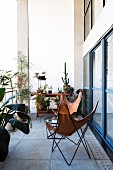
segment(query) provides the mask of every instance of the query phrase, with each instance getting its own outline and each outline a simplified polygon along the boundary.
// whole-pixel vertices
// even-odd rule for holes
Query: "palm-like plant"
[[[20,112],[22,111],[17,111],[16,108],[15,110],[13,106],[12,108],[7,105],[7,103],[13,98],[17,96],[15,95],[16,96],[12,96],[9,98],[1,105],[0,110],[0,125],[3,127],[5,127],[7,123],[8,123],[10,119],[14,118],[15,112],[23,121],[27,122],[30,126],[32,126],[32,122],[30,116],[25,114],[26,113]],[[8,110],[6,110],[7,107]]]

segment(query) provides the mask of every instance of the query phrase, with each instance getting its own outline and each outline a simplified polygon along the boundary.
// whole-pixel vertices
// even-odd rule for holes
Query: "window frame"
[[[91,22],[90,29],[91,30],[93,26],[93,10],[94,10],[93,6],[93,2],[92,1],[94,0],[89,0],[89,4],[88,2],[87,7],[85,6],[86,2],[85,4],[86,0],[84,0],[84,41],[85,41],[89,33],[86,35],[86,16],[88,12],[90,6],[91,6],[90,19],[90,24]],[[108,0],[101,0],[103,4],[103,8],[104,7],[107,1]],[[89,30],[89,32],[90,32],[90,31]]]
[[[89,0],[89,2],[86,8],[85,3],[86,0],[84,0],[84,42],[85,40],[86,39],[88,35],[86,37],[86,16],[90,7],[91,7],[91,12],[90,17],[91,21],[89,22],[91,22],[90,29],[91,31],[92,27],[92,0]],[[89,33],[88,32],[88,34],[89,34]]]
[[[97,42],[94,47],[91,48],[83,58],[83,62],[84,64],[84,59],[88,54],[89,56],[89,102],[90,100],[89,104],[90,108],[89,106],[89,113],[92,110],[93,106],[93,90],[101,90],[102,92],[102,128],[100,129],[98,125],[92,120],[92,124],[91,126],[99,133],[102,138],[107,144],[113,148],[113,141],[109,140],[111,139],[107,136],[106,130],[107,126],[106,118],[107,118],[106,116],[107,108],[106,104],[107,106],[107,93],[113,94],[113,90],[107,89],[107,87],[106,80],[107,82],[106,75],[106,65],[107,61],[106,63],[107,58],[106,49],[106,41],[113,33],[113,24],[105,33]],[[97,47],[98,49],[99,44],[103,45],[102,46],[102,88],[100,89],[93,88],[93,60],[92,55],[93,57],[92,53]],[[83,89],[88,88],[83,85]],[[84,74],[82,75],[84,76]],[[83,78],[84,81],[84,77]]]

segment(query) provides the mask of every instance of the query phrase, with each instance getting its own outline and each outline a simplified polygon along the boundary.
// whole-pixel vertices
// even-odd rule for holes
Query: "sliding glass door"
[[[92,121],[92,125],[99,133],[103,140],[107,143],[113,148],[113,28],[108,32],[107,32],[105,36],[100,39],[97,43],[86,56],[85,56],[83,61],[84,65],[83,73],[84,77],[83,81],[83,85],[85,93],[84,98],[83,109],[89,111],[85,108],[88,108],[90,112],[91,110],[98,100],[99,100],[99,104],[95,113]]]
[[[106,96],[107,101],[106,104],[107,104],[106,115],[106,134],[108,138],[107,137],[108,141],[110,138],[113,142],[113,34],[111,34],[106,40],[106,54],[107,58],[106,71],[106,80],[107,78],[106,85],[107,83],[106,91],[106,95],[107,97]]]

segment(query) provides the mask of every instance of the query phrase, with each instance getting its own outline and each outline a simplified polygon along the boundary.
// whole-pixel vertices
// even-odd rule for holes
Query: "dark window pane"
[[[83,115],[86,116],[89,112],[89,89],[84,89],[83,92],[82,105],[83,103]]]
[[[89,57],[87,55],[84,59],[84,85],[83,83],[84,87],[89,87]]]

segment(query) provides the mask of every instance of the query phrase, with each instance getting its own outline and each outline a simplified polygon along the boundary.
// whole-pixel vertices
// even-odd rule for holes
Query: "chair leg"
[[[54,134],[52,147],[52,153],[54,151],[54,147],[55,141],[55,134]]]
[[[81,143],[82,139],[79,140],[77,147],[72,158],[70,162],[68,162],[62,151],[59,146],[59,144],[63,137],[64,138],[62,135],[61,137],[57,142],[56,139],[56,133],[54,133],[53,136],[53,140],[52,149],[52,153],[54,151],[57,146],[59,150],[64,159],[67,164],[67,165],[71,165],[72,162],[79,147]],[[69,139],[71,142],[73,141]],[[73,143],[75,144],[74,141]],[[68,138],[67,137],[67,139],[68,139]]]
[[[54,132],[49,131],[46,126],[47,139],[53,139],[54,137],[53,136]],[[55,139],[61,139],[60,137],[55,137]],[[62,139],[64,139],[66,138],[64,137],[62,137]]]
[[[54,139],[54,143],[56,144],[56,148],[57,146],[59,150],[64,159],[67,164],[67,165],[71,165],[72,162],[77,152],[82,140],[79,140],[79,142],[75,151],[70,162],[68,162],[66,158],[60,148],[58,144],[60,143],[55,141],[57,140]]]
[[[59,150],[64,159],[68,166],[69,165],[71,164],[69,163],[68,162],[65,157],[63,153],[58,145],[58,144],[55,139],[54,141],[56,145],[56,148],[57,146]]]
[[[78,141],[77,143],[72,140],[68,137],[64,137],[66,138],[76,145],[78,145]]]
[[[83,132],[81,128],[81,133],[83,134],[79,135],[81,134],[77,131],[79,137],[87,153],[90,159],[91,157],[89,153],[88,146],[88,145],[86,141],[85,137],[84,137],[88,127],[88,126],[87,124]]]
[[[88,126],[87,124],[83,131],[82,128],[80,132],[77,130],[77,135],[78,133],[79,139],[77,143],[76,143],[70,139],[70,138],[66,136],[67,137],[62,136],[58,137],[56,132],[53,132],[49,131],[50,134],[46,136],[48,136],[48,139],[53,139],[52,149],[52,153],[55,149],[55,148],[59,148],[58,149],[63,157],[65,161],[67,164],[67,165],[71,165],[72,162],[76,154],[81,143],[82,143],[89,157],[90,158],[91,158],[90,156],[87,142],[85,138],[85,134],[87,130]],[[70,161],[68,162],[65,156],[64,155],[64,154],[61,149],[60,150],[59,144],[62,139],[66,139],[64,138],[69,139],[69,141],[73,142],[76,146],[75,151]]]
[[[91,157],[89,151],[87,142],[85,138],[83,138],[84,140],[85,145],[85,149],[90,159],[91,159]]]
[[[87,140],[86,140],[84,136],[83,138],[86,150],[87,153],[90,159],[91,159],[91,157],[89,153],[88,144]],[[82,128],[81,131],[83,134]]]
[[[57,140],[56,142],[56,138],[55,135],[56,135],[55,133],[53,139],[52,152],[54,151],[57,146],[59,150],[64,159],[67,164],[67,165],[71,165],[72,162],[76,154],[81,143],[82,143],[89,157],[90,158],[91,158],[89,152],[88,148],[87,143],[84,137],[85,135],[86,129],[87,131],[88,126],[86,126],[83,132],[81,129],[81,134],[77,131],[79,138],[79,139],[78,143],[73,142],[70,138],[66,137],[68,139],[76,145],[77,145],[77,146],[73,155],[70,162],[68,162],[62,151],[59,146],[59,144],[61,140],[63,137],[62,135],[61,137],[58,142]]]
[[[91,158],[89,152],[86,142],[85,143],[84,145],[84,141],[83,143],[85,132],[83,136],[84,137],[79,136],[80,138],[78,142],[78,144],[74,154],[70,162],[69,164],[68,162],[68,165],[72,165],[71,164],[75,156],[80,145],[82,143],[89,157],[90,158]]]
[[[62,135],[61,138],[55,138],[55,135],[53,139],[53,144],[52,144],[52,153],[60,142],[61,140],[65,138]],[[55,139],[59,139],[59,141],[58,142],[55,141]],[[55,145],[57,143],[57,145]],[[54,146],[55,145],[55,146]]]
[[[52,137],[54,133],[54,132],[49,131],[46,126],[46,129],[47,139],[53,139],[53,137]]]

